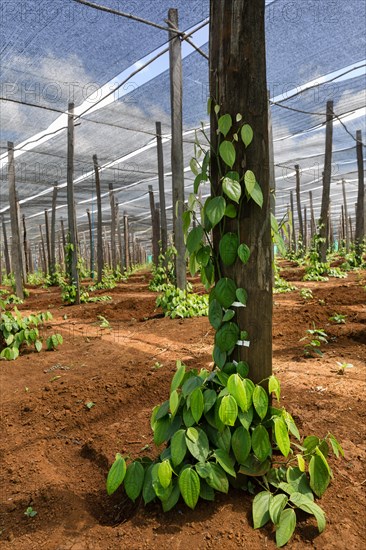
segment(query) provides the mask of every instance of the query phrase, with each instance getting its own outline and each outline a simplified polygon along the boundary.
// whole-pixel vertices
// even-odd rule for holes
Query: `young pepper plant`
[[[126,494],[134,501],[141,495],[146,505],[154,499],[160,499],[164,512],[173,508],[181,496],[190,508],[194,509],[199,499],[214,500],[215,491],[227,493],[230,485],[252,492],[258,484],[263,490],[256,495],[253,502],[253,524],[258,529],[271,520],[275,526],[277,546],[283,546],[291,537],[296,525],[296,508],[315,516],[320,532],[325,528],[325,514],[314,501],[314,495],[320,498],[329,484],[332,474],[327,458],[330,448],[337,457],[344,452],[333,435],[329,433],[323,440],[311,435],[302,441],[294,420],[288,411],[271,406],[269,395],[273,393],[280,400],[280,383],[274,375],[255,385],[249,377],[250,367],[245,361],[235,361],[233,353],[237,345],[249,345],[246,332],[240,330],[237,321],[237,307],[245,307],[248,298],[246,289],[237,287],[233,280],[220,274],[220,263],[230,266],[239,259],[245,269],[251,251],[245,242],[240,242],[239,232],[225,231],[226,218],[239,219],[240,210],[249,199],[262,207],[263,193],[254,173],[247,169],[242,175],[233,170],[238,146],[249,148],[254,136],[252,129],[238,113],[234,124],[231,115],[219,116],[220,108],[215,106],[219,138],[218,150],[213,152],[203,126],[201,132],[207,142],[203,147],[196,136],[195,155],[190,166],[195,175],[194,192],[189,198],[183,221],[191,275],[200,271],[202,281],[209,290],[209,320],[216,332],[213,353],[214,367],[212,373],[204,369],[187,371],[179,361],[171,383],[170,396],[163,404],[154,408],[151,421],[155,444],[159,447],[165,443],[165,448],[155,461],[144,458],[128,463],[118,452],[107,477],[107,491],[110,495],[123,483]],[[209,167],[211,154],[216,157],[220,175],[220,193],[215,195],[212,187],[210,196],[204,203],[199,197],[200,187],[210,182]],[[217,225],[220,232],[218,256],[212,244],[211,232]],[[233,136],[233,140],[226,139],[230,131]],[[262,385],[268,386],[268,394]]]

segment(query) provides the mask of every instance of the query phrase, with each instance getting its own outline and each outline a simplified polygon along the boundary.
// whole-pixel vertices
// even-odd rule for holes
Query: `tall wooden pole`
[[[148,185],[149,194],[150,210],[151,214],[152,230],[152,241],[153,261],[156,267],[158,265],[159,247],[159,237],[158,233],[159,227],[157,224],[156,215],[156,209],[155,205],[153,189],[152,185]]]
[[[304,248],[304,250],[306,253],[308,241],[308,237],[307,218],[307,209],[305,205],[303,210],[304,214],[303,218],[304,222],[304,225],[303,223],[304,231],[304,244],[303,242]]]
[[[184,175],[183,152],[183,140],[182,133],[183,129],[182,112],[182,64],[181,41],[179,36],[175,33],[169,33],[170,75],[171,109],[172,143],[171,148],[172,183],[174,244],[177,251],[175,264],[176,270],[176,283],[178,288],[182,289],[186,289],[186,272],[185,249],[183,226],[184,198]],[[170,9],[168,13],[168,23],[174,27],[179,29],[178,18],[178,11],[175,9]]]
[[[23,247],[24,251],[25,267],[25,271],[27,275],[30,272],[29,267],[28,254],[29,250],[27,238],[27,232],[25,219],[25,215],[23,213],[22,217],[23,233]]]
[[[88,208],[86,211],[88,219],[89,232],[89,236],[90,256],[90,277],[93,278],[94,266],[94,247],[93,230],[91,216],[90,211]]]
[[[47,270],[50,275],[51,275],[51,253],[50,234],[49,223],[48,212],[46,208],[44,212],[45,216],[45,229],[46,239],[47,259]]]
[[[76,287],[76,298],[75,303],[80,304],[80,290],[79,275],[77,266],[78,262],[77,233],[74,196],[74,135],[74,104],[69,102],[68,109],[68,121],[67,144],[67,193],[68,215],[68,223],[69,243],[71,246],[69,252],[70,261],[69,270],[69,275],[70,283]]]
[[[46,277],[48,273],[47,259],[44,239],[42,228],[42,227],[43,226],[39,225],[40,235],[40,244],[39,249],[40,251],[41,261],[43,268],[43,272]]]
[[[12,253],[12,264],[15,280],[16,294],[20,299],[24,299],[23,282],[23,269],[21,247],[19,228],[19,223],[17,207],[17,200],[15,182],[14,146],[12,142],[8,142],[8,174],[9,194],[10,216],[11,221],[12,241],[11,249]]]
[[[362,253],[362,243],[365,237],[366,221],[365,189],[364,174],[363,153],[362,134],[361,130],[356,130],[356,137],[357,143],[356,148],[358,172],[358,194],[356,210],[356,225],[355,232],[356,254],[360,257]]]
[[[96,153],[93,157],[93,162],[94,168],[96,189],[97,205],[97,282],[100,283],[102,279],[104,263],[103,256],[103,246],[102,223],[102,210],[101,193],[99,173],[99,168],[98,163],[97,156]]]
[[[333,128],[333,101],[328,101],[326,108],[326,130],[325,153],[324,167],[322,196],[321,211],[319,223],[319,235],[321,239],[319,246],[319,254],[321,262],[326,263],[327,244],[327,240],[329,220],[328,216],[330,195],[331,174],[332,152]]]
[[[3,215],[2,217],[1,215],[4,245],[4,255],[6,272],[7,276],[9,276],[11,272],[11,267],[9,251],[7,235],[6,226]]]
[[[294,205],[293,192],[291,189],[290,194],[291,214],[291,223],[292,229],[291,233],[292,237],[292,247],[295,252],[297,251],[297,241],[295,225],[295,216]]]
[[[125,267],[127,271],[130,268],[131,264],[130,256],[129,243],[129,230],[128,217],[126,213],[125,212],[123,216],[124,232],[124,242],[125,262]]]
[[[115,200],[116,214],[116,225],[118,241],[119,263],[120,270],[122,271],[123,267],[123,244],[122,237],[121,224],[119,206],[117,199]]]
[[[295,165],[296,177],[296,194],[297,210],[299,226],[299,237],[301,240],[303,244],[304,242],[304,229],[302,215],[301,201],[300,192],[300,167],[299,165]]]
[[[165,256],[167,249],[167,229],[166,206],[165,198],[164,179],[164,165],[161,129],[161,124],[158,120],[156,123],[157,149],[158,169],[159,192],[160,212],[161,243],[161,253]]]
[[[252,254],[244,267],[239,260],[231,266],[226,266],[220,261],[221,276],[231,278],[238,288],[245,288],[248,294],[247,307],[237,309],[237,321],[240,329],[249,332],[250,347],[236,346],[234,354],[236,359],[248,360],[251,380],[258,383],[272,373],[272,247],[270,213],[268,125],[268,104],[267,95],[264,16],[265,0],[253,2],[246,0],[210,0],[210,93],[213,103],[221,106],[220,114],[230,114],[234,121],[237,113],[241,113],[254,130],[253,143],[246,149],[238,147],[234,168],[242,176],[243,170],[252,169],[263,192],[263,204],[262,209],[251,200],[244,199],[239,214],[239,222],[225,218],[225,232],[239,232],[240,242],[247,244]],[[216,159],[212,154],[210,170],[214,193],[221,194],[222,187]],[[211,142],[213,150],[217,151],[217,118],[211,109]],[[214,246],[217,256],[222,227],[216,226],[213,234]],[[226,139],[233,138],[230,133]]]
[[[56,183],[53,189],[52,201],[51,220],[51,234],[50,241],[51,239],[50,248],[50,273],[53,285],[56,282],[54,281],[56,270],[56,211],[58,188]]]
[[[350,249],[350,243],[349,226],[348,219],[349,221],[348,210],[347,201],[345,184],[345,180],[343,178],[342,181],[342,186],[343,202],[344,208],[345,224],[345,228],[346,248],[346,252],[348,253]]]
[[[109,181],[109,195],[111,214],[111,234],[110,238],[112,262],[111,261],[114,272],[117,268],[117,258],[116,235],[116,213],[115,198],[113,190],[113,183]]]

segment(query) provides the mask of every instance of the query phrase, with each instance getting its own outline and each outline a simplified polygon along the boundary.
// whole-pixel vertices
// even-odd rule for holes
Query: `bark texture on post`
[[[73,180],[74,176],[74,104],[69,102],[68,109],[68,121],[67,144],[67,193],[68,215],[68,226],[69,242],[71,246],[69,252],[70,263],[69,268],[69,273],[70,283],[76,287],[76,297],[75,301],[78,305],[80,302],[80,290],[79,277],[77,265],[78,261],[77,236],[77,232],[75,211],[74,190],[74,184]]]
[[[364,170],[363,159],[363,155],[362,134],[361,130],[357,130],[356,135],[357,143],[356,147],[358,172],[358,194],[356,210],[356,223],[355,234],[356,252],[359,257],[362,252],[362,243],[365,237],[366,220],[365,219],[366,214],[365,195]]]
[[[240,213],[239,230],[240,242],[248,245],[251,251],[250,259],[245,266],[238,260],[230,267],[221,265],[221,274],[234,280],[237,287],[242,287],[247,290],[248,298],[247,307],[237,309],[237,319],[240,330],[245,330],[249,332],[250,347],[237,347],[236,354],[238,358],[248,361],[250,369],[249,373],[252,380],[257,383],[272,374],[272,247],[270,215],[269,162],[268,139],[268,109],[266,75],[264,17],[265,1],[261,0],[254,2],[247,0],[210,0],[210,93],[213,101],[221,107],[220,115],[229,113],[235,121],[236,113],[241,113],[252,127],[254,132],[253,142],[248,148],[236,147],[237,157],[233,169],[238,171],[242,177],[244,170],[252,169],[262,189],[264,201],[262,209],[252,199],[248,202],[244,199]],[[216,160],[211,158],[211,176],[215,192],[221,193],[221,185]],[[211,142],[215,151],[217,144],[217,120],[212,108],[211,117]],[[237,231],[237,221],[225,218],[225,231]],[[219,228],[214,228],[214,248],[218,253],[220,235]]]
[[[16,190],[15,183],[14,147],[12,142],[8,142],[8,173],[9,195],[10,214],[12,238],[11,248],[12,258],[12,267],[14,274],[15,280],[16,294],[20,299],[24,299],[23,282],[23,267],[18,215]]]
[[[96,189],[97,205],[97,282],[100,283],[102,279],[104,263],[103,256],[103,246],[102,223],[102,210],[101,193],[99,173],[99,169],[98,164],[97,155],[93,155],[93,162],[94,168]]]
[[[182,65],[181,42],[180,37],[175,33],[169,33],[170,75],[171,105],[172,144],[171,151],[172,182],[174,243],[177,253],[175,262],[177,287],[181,289],[186,289],[186,273],[185,248],[183,228],[184,196],[184,172],[182,130],[183,132],[182,111]],[[179,28],[178,21],[178,11],[175,9],[170,9],[168,13],[168,23],[171,23],[175,28]]]
[[[326,109],[327,116],[326,119],[326,132],[325,155],[324,165],[323,184],[321,210],[319,225],[319,235],[321,239],[319,246],[319,251],[320,261],[324,263],[326,262],[327,245],[327,238],[329,230],[329,218],[328,218],[330,194],[331,174],[332,152],[333,126],[333,101],[328,101]]]
[[[161,131],[161,123],[157,121],[156,124],[157,148],[158,169],[159,191],[160,213],[161,242],[161,253],[165,256],[167,249],[167,229],[166,206],[165,198],[164,179],[164,164]]]

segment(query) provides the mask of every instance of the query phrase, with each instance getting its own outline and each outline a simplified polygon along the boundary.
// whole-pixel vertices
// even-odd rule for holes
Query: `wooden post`
[[[157,224],[156,215],[156,211],[154,197],[153,188],[151,184],[148,187],[149,192],[150,210],[151,214],[152,230],[152,241],[153,261],[156,267],[158,265],[159,249],[159,237],[158,233],[159,227]]]
[[[10,216],[11,221],[12,241],[11,249],[12,253],[12,264],[15,280],[16,294],[20,299],[24,299],[23,282],[23,268],[19,227],[19,223],[17,207],[17,200],[15,182],[14,146],[12,142],[8,142],[8,174],[9,194]]]
[[[242,175],[244,170],[252,169],[263,192],[263,205],[261,209],[254,201],[244,199],[239,214],[239,226],[236,220],[225,219],[225,232],[239,232],[239,240],[250,248],[251,255],[245,266],[238,260],[231,266],[226,266],[220,261],[221,276],[231,278],[238,288],[245,288],[248,294],[247,307],[236,309],[239,328],[249,332],[250,347],[237,346],[234,354],[236,359],[248,360],[250,376],[255,383],[263,380],[272,374],[272,247],[270,213],[268,124],[268,110],[265,49],[264,18],[265,0],[255,1],[210,0],[210,94],[213,102],[221,107],[220,115],[230,114],[234,121],[237,113],[241,113],[254,130],[254,140],[248,149],[236,147],[236,158],[233,168]],[[210,170],[214,194],[221,194],[222,188],[216,158],[212,154]],[[212,105],[211,116],[211,143],[213,150],[217,151],[217,119]],[[214,248],[218,256],[222,228],[218,224],[213,231]],[[230,133],[226,139],[233,139]]]
[[[361,130],[356,130],[356,138],[357,142],[356,147],[358,174],[358,194],[356,210],[356,220],[355,237],[356,253],[361,261],[362,249],[362,244],[365,237],[366,220],[365,218],[366,214],[365,195],[364,171],[363,158],[363,153],[362,134]]]
[[[331,174],[332,152],[333,126],[333,101],[328,101],[326,108],[326,130],[325,153],[324,167],[322,196],[321,211],[319,223],[319,234],[322,240],[319,245],[319,258],[322,263],[326,263],[327,245],[327,240],[329,220],[328,217],[330,194]]]
[[[28,250],[27,234],[25,218],[25,217],[24,213],[22,216],[23,234],[23,247],[24,251],[25,267],[26,274],[30,273],[29,272]]]
[[[1,215],[4,245],[4,251],[5,267],[7,276],[9,276],[11,272],[11,267],[9,251],[7,235],[6,226],[3,215],[2,217]]]
[[[329,204],[328,219],[329,220],[328,227],[329,229],[327,237],[327,250],[328,248],[332,249],[334,244],[333,231],[332,214],[331,209],[332,205],[330,200]]]
[[[124,213],[123,217],[124,231],[124,242],[125,262],[125,267],[127,271],[130,268],[131,264],[130,258],[129,243],[129,229],[128,218],[127,213]]]
[[[40,253],[42,262],[43,270],[44,275],[47,276],[48,274],[46,252],[45,248],[45,244],[43,234],[42,227],[40,224],[39,227],[41,240],[40,245]]]
[[[77,266],[78,260],[77,237],[77,229],[76,224],[73,182],[74,176],[74,104],[69,102],[68,109],[68,121],[67,144],[67,194],[68,216],[68,226],[69,242],[72,246],[69,251],[70,262],[69,269],[69,274],[70,284],[76,286],[76,298],[75,303],[80,304],[80,290],[79,275]]]
[[[350,247],[350,238],[349,231],[348,218],[349,220],[347,202],[345,185],[345,181],[346,180],[342,179],[342,184],[343,202],[344,208],[345,224],[345,228],[346,248],[346,252],[349,253]]]
[[[96,153],[93,156],[93,161],[95,177],[96,190],[97,204],[97,282],[100,283],[102,279],[104,263],[103,258],[103,247],[102,224],[102,210],[101,193],[99,173],[99,168]]]
[[[62,217],[60,221],[61,227],[62,239],[63,247],[65,250],[66,244],[66,238],[65,234],[64,221]]]
[[[30,245],[28,247],[28,258],[29,272],[32,273],[34,272],[33,259],[32,249]]]
[[[299,165],[295,165],[296,177],[296,192],[297,210],[299,226],[299,238],[304,244],[304,229],[302,215],[301,201],[300,192],[300,167]]]
[[[341,208],[341,218],[342,236],[342,247],[344,247],[345,235],[346,234],[345,229],[345,222],[344,207],[342,203]]]
[[[160,231],[160,203],[156,203],[154,214],[154,221],[155,225],[154,232],[156,234],[157,242],[156,249],[157,247],[158,257],[159,255],[159,251]]]
[[[88,208],[86,211],[88,219],[89,231],[89,236],[90,256],[90,277],[93,278],[94,276],[94,247],[93,230],[90,211]]]
[[[109,181],[109,195],[111,214],[111,233],[110,237],[111,251],[111,262],[114,272],[117,268],[117,261],[116,254],[117,250],[116,243],[116,215],[115,198],[113,190],[113,183]]]
[[[310,207],[310,213],[311,217],[310,222],[310,228],[311,238],[312,240],[316,232],[316,226],[314,210],[313,203],[312,191],[309,191]]]
[[[290,194],[291,214],[291,218],[292,232],[291,230],[292,238],[292,247],[294,252],[298,251],[297,250],[297,241],[295,225],[294,205],[293,192],[291,189]]]
[[[304,230],[304,250],[306,253],[308,241],[307,219],[307,209],[305,205],[303,210],[304,214],[304,217],[303,215],[304,222],[303,226]]]
[[[182,289],[186,289],[186,272],[185,249],[183,226],[184,198],[184,175],[183,152],[183,140],[182,133],[183,129],[182,114],[182,65],[181,42],[180,37],[175,33],[169,33],[170,77],[172,142],[171,149],[172,187],[174,244],[177,251],[175,262],[176,274],[176,283],[178,288]],[[170,9],[168,13],[168,24],[171,23],[176,29],[179,28],[178,19],[178,13],[177,9]]]
[[[51,251],[50,238],[49,223],[48,212],[46,208],[44,212],[45,216],[45,228],[46,240],[47,260],[47,270],[50,275],[51,275]]]
[[[119,263],[120,270],[122,273],[123,267],[123,245],[122,236],[121,225],[119,209],[119,204],[117,200],[115,200],[116,214],[116,224],[118,241]]]
[[[160,213],[161,242],[161,251],[165,258],[167,248],[167,229],[166,206],[165,200],[164,177],[164,162],[163,157],[162,136],[161,123],[157,121],[156,124],[157,148],[158,170],[159,191]]]
[[[50,269],[51,281],[53,285],[56,281],[54,280],[56,271],[56,211],[58,188],[56,183],[53,189],[52,201],[51,220],[50,255]]]

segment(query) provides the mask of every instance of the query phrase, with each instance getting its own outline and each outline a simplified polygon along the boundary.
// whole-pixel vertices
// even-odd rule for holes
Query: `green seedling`
[[[322,343],[328,344],[328,339],[327,341],[328,336],[323,329],[317,329],[314,324],[314,329],[306,329],[306,335],[299,341],[307,341],[304,347],[304,357],[314,357],[314,355],[318,355],[322,357],[323,353],[320,348]]]
[[[109,322],[104,316],[100,315],[98,315],[99,324],[100,328],[105,329],[110,329],[111,327],[110,323]]]
[[[305,300],[308,300],[313,299],[313,294],[311,290],[312,289],[310,289],[305,288],[300,291],[300,297]]]
[[[157,370],[163,367],[163,365],[159,362],[155,362],[155,363],[152,368],[156,370]]]
[[[337,324],[345,324],[346,322],[347,315],[337,314],[337,313],[330,317],[329,316],[329,321],[331,321]]]
[[[88,410],[92,409],[95,405],[95,403],[90,401],[88,402],[86,402],[85,405]]]
[[[32,518],[36,516],[37,515],[37,511],[33,510],[34,509],[30,506],[29,506],[24,513],[28,518]]]
[[[344,362],[342,363],[337,361],[337,364],[338,368],[336,372],[339,375],[345,375],[347,369],[353,368],[353,364],[348,363]]]

